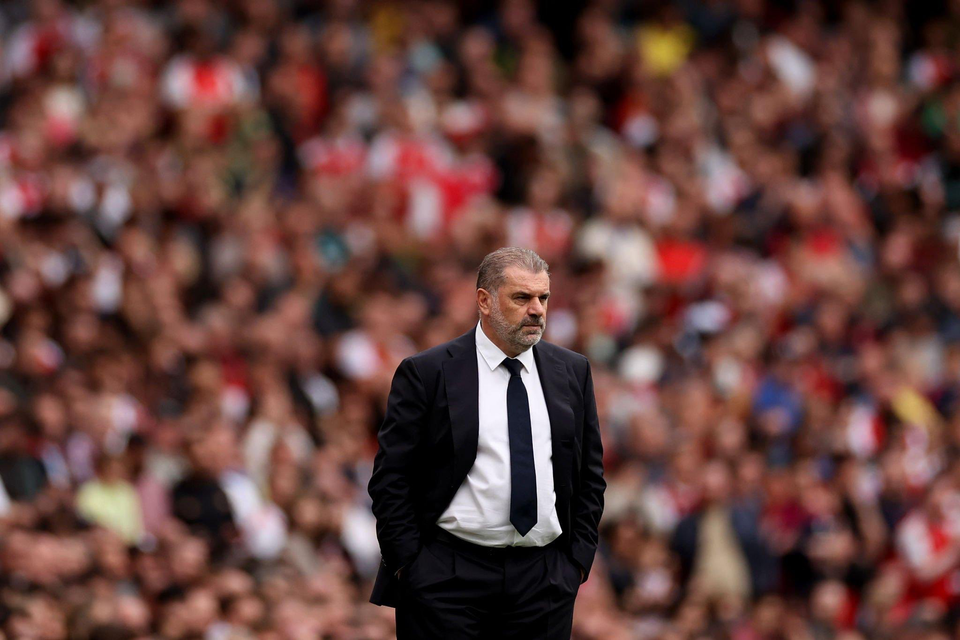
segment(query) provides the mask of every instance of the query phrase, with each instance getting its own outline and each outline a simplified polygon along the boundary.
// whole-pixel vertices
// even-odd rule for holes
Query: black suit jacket
[[[394,376],[384,420],[378,435],[379,447],[368,489],[373,502],[382,561],[370,601],[377,605],[397,606],[397,586],[396,572],[417,557],[421,544],[421,532],[430,531],[451,501],[476,460],[479,433],[478,368],[475,327],[462,336],[402,361]],[[604,482],[600,434],[590,365],[584,356],[541,340],[533,349],[546,401],[552,436],[552,458],[557,512],[563,532],[559,540],[588,576],[598,544],[598,526],[603,508]]]

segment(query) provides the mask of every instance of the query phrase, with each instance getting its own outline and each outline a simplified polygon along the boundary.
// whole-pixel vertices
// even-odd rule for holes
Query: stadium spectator
[[[600,551],[575,613],[575,638],[944,638],[958,634],[956,503],[960,496],[960,8],[957,2],[767,0],[547,3],[530,0],[472,1],[12,0],[0,4],[0,632],[10,638],[391,638],[393,613],[365,603],[379,559],[365,491],[390,379],[403,357],[463,333],[477,321],[470,302],[478,259],[500,245],[528,245],[556,265],[546,339],[586,354],[591,360],[606,454],[607,503]]]

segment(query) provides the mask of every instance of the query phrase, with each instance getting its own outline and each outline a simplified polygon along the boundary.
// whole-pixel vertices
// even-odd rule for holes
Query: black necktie
[[[511,374],[507,390],[507,408],[511,469],[511,488],[510,521],[522,537],[537,523],[537,509],[536,480],[533,451],[530,412],[527,392],[520,376],[521,364],[517,359],[507,358],[502,362]]]

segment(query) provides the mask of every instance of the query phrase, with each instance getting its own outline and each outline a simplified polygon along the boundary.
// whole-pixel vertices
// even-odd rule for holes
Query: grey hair
[[[529,249],[517,247],[504,247],[489,253],[482,261],[478,269],[477,288],[486,290],[491,293],[495,293],[504,281],[506,267],[518,267],[535,274],[546,272],[549,276],[549,266],[537,253]]]

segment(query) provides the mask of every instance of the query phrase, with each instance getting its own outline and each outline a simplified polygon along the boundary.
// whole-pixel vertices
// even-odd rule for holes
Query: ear
[[[477,304],[482,313],[486,315],[490,313],[491,307],[493,301],[491,293],[484,289],[480,288],[477,291]]]

